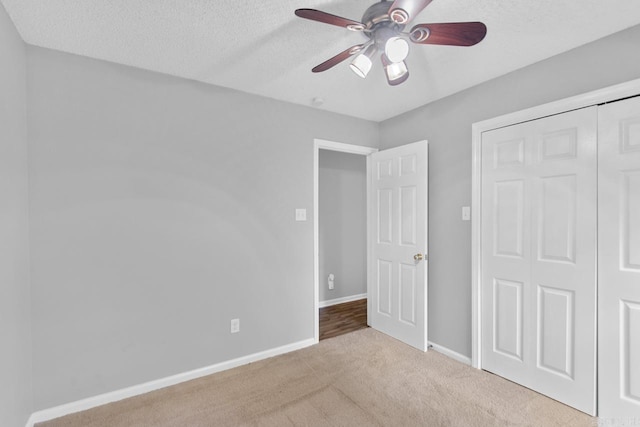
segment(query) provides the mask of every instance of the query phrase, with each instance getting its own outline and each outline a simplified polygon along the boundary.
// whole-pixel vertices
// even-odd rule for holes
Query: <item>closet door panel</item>
[[[535,365],[536,390],[595,416],[596,406],[596,339],[597,321],[596,317],[597,173],[597,107],[591,107],[536,120],[534,156],[531,167],[533,176],[532,251],[535,255],[532,262],[531,277],[537,296],[535,320],[536,342]]]
[[[599,316],[599,398],[599,416],[606,418],[620,418],[640,419],[640,98],[636,97],[604,105],[599,110],[599,286],[598,294]]]
[[[527,163],[533,154],[531,150],[532,146],[520,129],[508,126],[483,136],[482,154],[483,158],[482,197],[482,255],[483,274],[482,281],[482,348],[483,368],[522,384],[528,384],[531,380],[531,342],[528,338],[531,328],[530,284],[531,242],[530,215],[531,185]]]
[[[597,190],[596,142],[597,108],[591,107],[486,132],[482,136],[482,290],[482,368],[533,389],[591,414],[595,414],[596,292],[596,208]]]

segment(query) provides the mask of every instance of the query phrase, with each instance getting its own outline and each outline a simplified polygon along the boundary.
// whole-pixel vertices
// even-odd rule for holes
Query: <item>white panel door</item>
[[[628,417],[640,422],[640,98],[633,98],[601,106],[599,112],[599,317],[599,417]]]
[[[482,288],[481,292],[482,328],[482,368],[507,378],[588,413],[595,414],[596,293],[596,210],[597,188],[596,139],[597,109],[592,107],[486,132],[482,136],[482,248]]]
[[[427,197],[428,156],[427,142],[423,141],[371,154],[369,162],[371,183],[369,197],[370,241],[368,300],[368,319],[371,327],[424,351],[427,347]]]

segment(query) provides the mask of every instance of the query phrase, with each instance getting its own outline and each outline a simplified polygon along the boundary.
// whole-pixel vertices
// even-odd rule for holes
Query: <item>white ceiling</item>
[[[313,98],[320,97],[325,103],[318,108],[375,121],[381,121],[485,81],[640,23],[640,0],[434,0],[412,23],[437,22],[482,21],[489,27],[485,40],[473,47],[460,47],[413,45],[407,62],[411,77],[403,85],[391,87],[387,84],[380,64],[376,62],[367,79],[363,80],[349,70],[347,61],[323,73],[313,74],[311,68],[350,46],[364,42],[364,36],[341,28],[298,18],[293,14],[296,8],[314,8],[358,21],[373,0],[67,0],[0,0],[25,41],[30,44],[178,76],[304,105],[311,105]]]

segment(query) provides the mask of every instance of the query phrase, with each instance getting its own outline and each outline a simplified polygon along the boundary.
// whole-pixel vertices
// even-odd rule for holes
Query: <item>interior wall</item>
[[[313,234],[313,139],[318,138],[377,147],[379,124],[151,72],[34,47],[28,47],[28,102],[30,167],[35,407],[41,409],[221,362],[314,337]],[[295,222],[295,208],[307,208],[307,222]],[[230,319],[240,318],[240,333],[230,335]]]
[[[319,154],[319,279],[320,302],[367,293],[366,275],[366,156],[320,149]],[[333,291],[328,288],[327,277],[331,272],[335,277]]]
[[[0,3],[0,95],[0,326],[0,426],[15,426],[24,425],[32,410],[31,322],[30,305],[28,234],[27,136],[26,107],[26,47],[4,9]]]
[[[471,206],[471,125],[476,122],[627,81],[640,78],[640,62],[634,53],[640,43],[640,25],[631,28],[445,98],[381,123],[380,128],[381,149],[388,148],[424,139],[429,140],[429,309],[429,340],[467,356],[471,357],[471,223],[461,221],[461,206]]]

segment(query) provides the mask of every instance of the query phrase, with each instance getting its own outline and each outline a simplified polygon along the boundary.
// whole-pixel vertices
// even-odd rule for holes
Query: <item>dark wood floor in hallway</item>
[[[355,301],[349,302],[326,307],[320,309],[319,314],[320,323],[319,338],[321,340],[341,335],[361,329],[367,328],[367,298]]]

